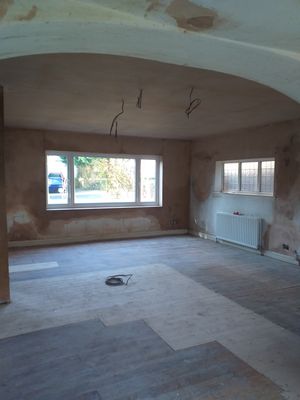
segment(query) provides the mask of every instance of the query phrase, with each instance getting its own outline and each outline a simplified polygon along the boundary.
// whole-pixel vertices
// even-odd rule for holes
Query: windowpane
[[[258,162],[242,162],[241,165],[241,191],[246,192],[257,192],[258,190]]]
[[[49,205],[53,205],[68,204],[68,187],[67,183],[68,177],[68,167],[67,156],[63,155],[47,155],[47,199]]]
[[[144,159],[142,160],[141,161],[141,202],[155,202],[156,198],[156,160],[152,160]]]
[[[123,203],[135,201],[135,168],[136,166],[135,159],[95,157],[83,156],[74,156],[74,175],[75,197],[75,203],[79,204],[98,203],[112,203],[116,202]]]
[[[261,166],[261,192],[267,193],[271,193],[272,194],[274,190],[274,174],[275,162],[273,161],[262,161]]]
[[[47,170],[47,203],[50,208],[82,208],[89,207],[94,208],[104,206],[111,208],[118,207],[127,207],[148,205],[147,203],[158,205],[159,195],[158,190],[160,179],[160,175],[157,168],[160,157],[154,155],[149,159],[140,155],[132,156],[121,155],[90,154],[66,152],[57,153],[49,152],[51,154],[46,154]],[[138,175],[139,181],[136,180]],[[137,164],[139,168],[137,171]]]
[[[225,192],[234,191],[238,191],[239,189],[239,179],[238,175],[239,171],[239,163],[224,163],[224,190]]]

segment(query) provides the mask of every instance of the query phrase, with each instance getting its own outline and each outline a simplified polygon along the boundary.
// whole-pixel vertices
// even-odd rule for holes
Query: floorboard
[[[57,399],[88,400],[150,399],[255,400],[300,399],[300,285],[300,267],[228,246],[187,236],[117,241],[39,248],[15,249],[10,251],[12,305],[0,307],[0,398],[7,400],[53,400]],[[134,272],[134,277],[127,288],[108,288],[103,284],[106,275]]]
[[[131,322],[111,327],[104,327],[99,321],[94,320],[17,336],[0,341],[1,366],[0,387],[0,398],[7,400],[21,399],[26,400],[75,400],[168,399],[224,399],[233,398],[237,400],[278,400],[282,399],[280,389],[269,380],[240,360],[219,343],[215,342],[208,343],[185,350],[175,352],[142,321]]]

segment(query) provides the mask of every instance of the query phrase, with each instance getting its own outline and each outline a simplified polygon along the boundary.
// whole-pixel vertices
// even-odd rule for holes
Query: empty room
[[[0,400],[300,400],[300,4],[293,0],[218,1],[214,0],[21,0],[0,0]]]

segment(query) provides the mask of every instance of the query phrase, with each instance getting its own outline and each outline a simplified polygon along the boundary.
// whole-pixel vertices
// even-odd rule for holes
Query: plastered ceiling
[[[6,126],[104,133],[109,133],[112,120],[117,113],[121,111],[121,102],[124,98],[124,113],[119,119],[119,134],[126,135],[173,138],[196,138],[200,136],[214,134],[298,118],[300,114],[300,105],[287,97],[269,88],[247,80],[215,72],[132,58],[100,55],[62,54],[58,55],[34,56],[5,60],[0,63],[0,74],[5,90],[5,114]],[[201,98],[201,105],[187,118],[185,111],[189,103],[189,92],[194,85],[193,97]],[[142,108],[137,108],[136,104],[140,89],[143,89]]]
[[[0,82],[5,88],[6,122],[9,126],[46,127],[57,129],[84,130],[104,133],[109,129],[110,119],[119,109],[120,96],[125,97],[128,112],[123,116],[122,129],[127,134],[168,137],[193,137],[300,117],[299,108],[296,103],[270,89],[231,77],[233,75],[262,84],[300,102],[300,2],[295,0],[239,0],[146,0],[50,0],[0,0],[0,77]],[[180,113],[185,104],[184,94],[191,84],[198,87],[203,101],[195,117],[188,121]],[[145,86],[145,106],[141,113],[134,110],[135,98],[138,84]],[[133,57],[176,65],[181,67],[145,62],[127,58],[113,59],[101,55],[109,55]],[[70,53],[70,57],[59,55],[16,59],[15,57],[50,53]],[[109,73],[106,80],[97,70],[103,61]],[[210,73],[203,70],[222,72],[230,76]],[[182,66],[199,68],[199,72]],[[94,53],[83,58],[82,53]],[[137,74],[133,68],[140,68]]]

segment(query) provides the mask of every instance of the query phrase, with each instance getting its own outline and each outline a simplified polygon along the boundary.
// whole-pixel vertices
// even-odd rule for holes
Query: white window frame
[[[276,163],[274,158],[258,158],[254,159],[250,159],[228,160],[221,162],[222,166],[221,173],[221,191],[226,194],[252,195],[265,196],[274,197],[275,187],[275,179]],[[241,175],[242,168],[241,166],[243,162],[258,162],[257,191],[241,191],[242,181],[242,173]],[[224,191],[224,165],[228,163],[239,163],[238,170],[238,181],[239,189],[234,191]],[[274,161],[275,165],[274,167],[273,188],[273,193],[267,192],[261,192],[261,173],[262,169],[261,167],[263,161]]]
[[[163,164],[162,157],[157,155],[147,155],[117,154],[82,152],[60,151],[48,150],[45,157],[46,169],[45,167],[46,177],[46,209],[49,210],[74,209],[98,209],[125,208],[154,207],[162,207],[162,192],[163,170]],[[135,202],[130,202],[97,203],[85,203],[75,204],[75,197],[74,172],[74,156],[92,157],[115,158],[134,159],[136,163],[135,174]],[[67,181],[68,193],[68,204],[48,204],[48,173],[47,156],[51,155],[66,156],[67,158],[67,165],[68,177]],[[155,201],[147,202],[143,202],[140,200],[141,184],[141,160],[156,160],[156,176]]]

